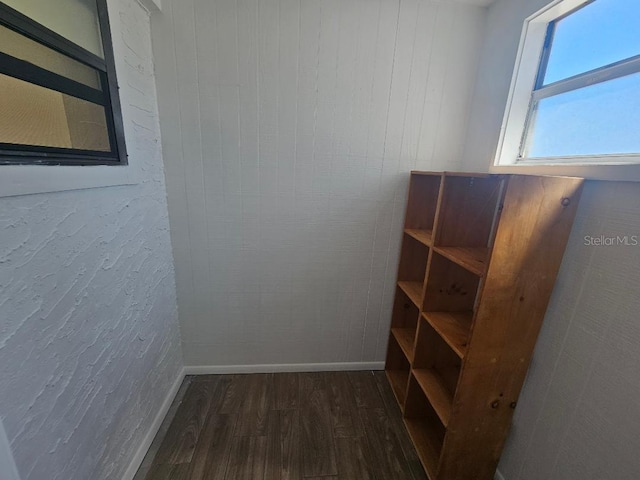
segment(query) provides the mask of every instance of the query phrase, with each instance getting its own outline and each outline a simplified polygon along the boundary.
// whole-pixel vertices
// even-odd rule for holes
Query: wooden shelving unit
[[[405,233],[425,245],[430,247],[432,244],[432,230],[428,229],[414,229],[406,228]]]
[[[429,478],[436,478],[439,461],[443,447],[446,431],[431,404],[417,382],[413,374],[409,378],[408,391],[405,407],[405,424],[421,461]]]
[[[398,344],[402,350],[407,360],[411,361],[413,356],[415,333],[416,333],[415,329],[409,328],[392,328],[391,330],[392,334],[395,338]]]
[[[422,289],[423,283],[416,281],[398,281],[398,285],[403,291],[410,299],[414,305],[419,306],[421,302],[422,294]]]
[[[422,313],[422,316],[443,339],[456,354],[462,359],[465,355],[469,339],[470,328],[474,312],[468,311],[463,312],[434,312]]]
[[[409,379],[410,371],[410,364],[394,337],[390,339],[387,355],[386,368],[386,373],[390,383],[393,392],[401,406],[404,407],[404,403],[406,396],[407,383]]]
[[[450,391],[446,388],[445,383],[438,372],[433,369],[428,368],[426,369],[414,369],[413,374],[428,400],[444,426],[447,427],[450,418],[453,401],[453,397]]]
[[[386,363],[387,376],[403,412],[405,423],[427,474],[431,480],[492,480],[506,436],[571,229],[583,184],[579,178],[457,173],[412,172]]]
[[[488,265],[487,258],[488,260],[489,249],[485,247],[437,247],[434,250],[441,255],[460,266],[479,276],[484,276]]]

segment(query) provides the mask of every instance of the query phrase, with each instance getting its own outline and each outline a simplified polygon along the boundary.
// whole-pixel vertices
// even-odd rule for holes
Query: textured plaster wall
[[[2,422],[0,422],[0,472],[3,480],[20,480],[18,475],[17,470],[11,449]]]
[[[0,413],[22,480],[92,480],[121,478],[182,366],[176,299],[150,38],[148,13],[134,0],[109,0],[109,4],[129,156],[143,171],[139,185],[14,197],[0,198]]]
[[[486,9],[449,1],[403,0],[163,0],[163,14],[152,17],[170,213],[185,360],[190,365],[285,364],[382,361],[385,357],[409,170],[458,169],[484,24]]]
[[[598,246],[585,245],[585,237],[640,236],[640,183],[589,181],[586,185],[573,230],[527,378],[499,469],[507,480],[637,480],[640,470],[640,375],[640,324],[638,317],[640,304],[640,245]],[[465,169],[485,171],[494,157],[522,27],[523,20],[546,4],[548,0],[500,0],[490,8],[487,29],[471,114],[468,140],[465,146]]]

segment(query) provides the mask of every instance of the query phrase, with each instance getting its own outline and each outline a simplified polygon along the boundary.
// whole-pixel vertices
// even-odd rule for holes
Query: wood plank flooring
[[[269,374],[197,376],[186,378],[186,391],[166,432],[162,438],[157,439],[154,460],[145,459],[147,466],[136,474],[137,480],[427,480],[403,423],[400,412],[383,372],[321,372]]]

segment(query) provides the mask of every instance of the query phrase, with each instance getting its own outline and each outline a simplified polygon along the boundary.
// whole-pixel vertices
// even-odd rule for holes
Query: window
[[[54,165],[121,165],[127,163],[122,117],[120,109],[106,3],[102,0],[3,0],[0,4],[0,165],[21,164]]]
[[[636,27],[640,14],[640,2],[636,0],[562,0],[555,2],[526,20],[495,164],[500,166],[579,165],[624,165],[640,163],[640,75],[640,30]]]

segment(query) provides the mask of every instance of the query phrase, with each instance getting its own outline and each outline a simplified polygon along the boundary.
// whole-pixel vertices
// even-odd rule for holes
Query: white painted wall
[[[188,365],[294,364],[383,361],[387,339],[408,176],[410,169],[457,169],[460,165],[462,138],[466,129],[470,97],[484,25],[485,9],[459,3],[419,0],[163,0],[163,14],[152,17],[170,213],[185,360]]]
[[[0,421],[0,475],[3,480],[20,480],[7,436],[3,426],[2,421]]]
[[[596,247],[584,245],[584,236],[640,235],[640,183],[588,182],[586,187],[549,309],[539,339],[531,368],[515,414],[513,427],[499,468],[506,480],[636,480],[640,471],[640,376],[640,326],[637,313],[640,309],[640,246]],[[549,0],[499,0],[490,10],[471,116],[468,139],[465,146],[465,168],[486,171],[495,154],[523,20],[546,4]]]
[[[77,480],[120,479],[182,367],[175,290],[151,49],[148,14],[134,0],[110,0],[109,4],[129,155],[143,167],[144,175],[139,185],[16,197],[0,198],[0,413],[22,480]]]

